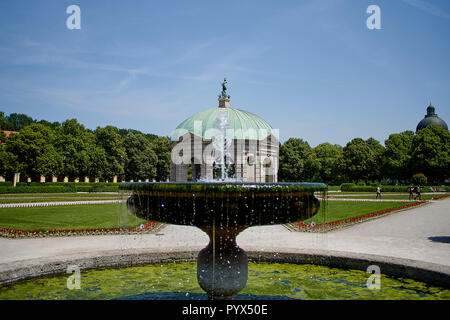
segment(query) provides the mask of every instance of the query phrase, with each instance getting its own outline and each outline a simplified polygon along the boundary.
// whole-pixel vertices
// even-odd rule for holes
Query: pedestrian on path
[[[381,186],[378,186],[377,188],[377,192],[376,199],[378,199],[378,196],[381,200]]]
[[[409,200],[413,200],[414,186],[412,183],[411,185],[408,189],[409,193]]]
[[[419,184],[416,188],[416,193],[417,195],[415,199],[417,200],[417,199],[421,200],[421,191],[420,186]]]

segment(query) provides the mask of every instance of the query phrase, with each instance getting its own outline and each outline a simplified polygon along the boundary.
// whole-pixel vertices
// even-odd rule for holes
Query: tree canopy
[[[93,131],[87,128],[75,119],[70,119],[60,123],[43,120],[37,121],[26,115],[15,113],[7,115],[0,110],[0,175],[10,176],[18,171],[27,177],[50,176],[66,176],[72,179],[84,176],[112,181],[113,177],[129,180],[151,180],[164,181],[170,176],[170,141],[168,137],[142,132],[132,129],[119,129],[113,126],[99,127]],[[413,130],[390,134],[382,146],[379,141],[372,138],[365,140],[361,138],[352,139],[344,147],[327,143],[323,143],[313,148],[301,138],[290,138],[280,145],[278,177],[280,181],[315,181],[330,184],[340,184],[344,182],[370,182],[386,180],[408,183],[412,181],[413,175],[422,174],[430,183],[439,184],[450,178],[450,132],[436,125],[430,125],[414,134]],[[11,134],[7,137],[3,131],[20,131],[20,134]]]

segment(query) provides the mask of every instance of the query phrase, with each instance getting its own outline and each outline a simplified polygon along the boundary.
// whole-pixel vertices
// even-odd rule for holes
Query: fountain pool
[[[196,262],[175,262],[122,268],[105,268],[86,270],[81,273],[81,289],[68,290],[67,285],[68,274],[44,277],[18,282],[14,284],[0,288],[0,300],[20,300],[24,299],[37,300],[107,300],[111,299],[150,300],[207,300],[208,296],[197,283]],[[366,285],[368,273],[358,270],[347,270],[307,264],[250,262],[248,266],[248,281],[246,287],[236,296],[237,300],[243,299],[247,300],[322,299],[347,299],[430,300],[450,299],[450,290],[429,286],[423,283],[409,279],[397,278],[381,275],[381,281],[382,285],[380,290],[369,290]]]

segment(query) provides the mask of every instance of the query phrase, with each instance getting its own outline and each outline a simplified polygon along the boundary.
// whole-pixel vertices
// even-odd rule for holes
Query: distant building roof
[[[20,134],[20,132],[12,131],[2,130],[2,132],[7,136],[5,137],[9,137],[10,134]],[[0,140],[0,143],[4,144],[6,143]]]
[[[418,124],[416,128],[416,133],[420,130],[425,128],[426,127],[431,124],[435,124],[442,127],[448,131],[448,127],[445,121],[438,117],[435,113],[435,107],[430,104],[427,109],[427,115],[425,115],[425,118],[421,120]]]

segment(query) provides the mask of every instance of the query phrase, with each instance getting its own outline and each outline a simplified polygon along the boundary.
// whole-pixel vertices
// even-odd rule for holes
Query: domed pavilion
[[[448,127],[445,121],[440,118],[439,118],[437,114],[435,114],[435,107],[430,104],[427,108],[427,115],[425,115],[425,118],[421,120],[418,124],[416,128],[416,133],[420,130],[425,128],[426,127],[431,124],[435,124],[442,127],[448,131]]]
[[[267,122],[255,114],[239,109],[230,107],[230,97],[226,92],[226,78],[222,84],[222,92],[218,100],[219,106],[198,112],[178,125],[171,137],[171,169],[170,180],[178,182],[185,181],[211,180],[223,178],[222,172],[226,171],[228,177],[237,179],[244,182],[277,182],[278,178],[279,142],[278,130],[273,129]]]

